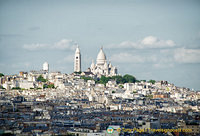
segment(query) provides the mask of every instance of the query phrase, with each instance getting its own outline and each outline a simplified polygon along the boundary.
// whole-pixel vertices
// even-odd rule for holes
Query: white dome
[[[105,63],[106,59],[105,53],[104,53],[102,48],[101,47],[100,51],[97,56],[97,64],[103,65]]]

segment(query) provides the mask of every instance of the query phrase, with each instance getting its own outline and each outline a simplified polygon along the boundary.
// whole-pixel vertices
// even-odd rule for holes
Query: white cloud
[[[27,44],[23,45],[23,47],[24,49],[32,51],[37,50],[45,50],[43,49],[47,50],[51,49],[66,50],[74,50],[76,47],[76,42],[72,41],[74,40],[63,39],[59,41],[52,45],[50,44],[39,44],[41,43],[33,44]]]
[[[118,54],[113,54],[110,59],[112,60],[110,61],[121,63],[138,63],[151,62],[155,62],[159,59],[156,58],[158,57],[154,55],[150,56],[145,56],[135,55],[128,53],[120,53]]]
[[[170,40],[161,40],[156,37],[152,36],[147,36],[149,37],[145,37],[141,42],[141,46],[142,44],[143,48],[160,48],[171,47],[175,46],[175,45],[174,41]]]
[[[54,44],[55,45],[51,47],[54,49],[60,49],[62,50],[65,49],[63,50],[67,49],[74,50],[76,48],[76,44],[73,40],[63,39],[62,40]]]
[[[41,44],[37,43],[38,44],[27,44],[23,45],[23,48],[31,51],[36,50],[48,48],[49,45],[45,44]]]
[[[161,40],[158,38],[154,36],[148,36],[143,39],[137,42],[128,41],[124,41],[119,44],[111,44],[106,47],[109,48],[120,48],[122,49],[125,48],[123,49],[128,48],[142,49],[147,48],[161,48],[174,47],[176,45],[174,41],[170,40]]]
[[[200,63],[200,49],[188,49],[182,48],[178,48],[174,50],[174,58],[176,62],[183,63]]]

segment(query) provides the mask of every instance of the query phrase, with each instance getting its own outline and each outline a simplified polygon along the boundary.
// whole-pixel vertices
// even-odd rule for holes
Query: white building
[[[95,65],[93,61],[92,62],[90,69],[92,73],[98,76],[104,75],[105,76],[113,76],[117,75],[117,68],[113,66],[112,65],[110,61],[109,64],[107,62],[105,53],[103,52],[103,48],[101,48],[100,51],[97,56],[96,63]]]
[[[25,80],[23,80],[19,82],[19,87],[22,88],[26,89],[35,88],[34,82],[29,81]]]
[[[77,47],[75,52],[74,63],[74,72],[80,72],[81,70],[81,55],[79,47]]]
[[[44,64],[43,62],[43,70],[48,72],[49,70],[49,65],[46,61]]]

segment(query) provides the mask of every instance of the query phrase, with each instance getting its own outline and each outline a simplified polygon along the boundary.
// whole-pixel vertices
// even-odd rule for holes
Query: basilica
[[[117,68],[113,66],[112,66],[111,62],[107,63],[106,56],[104,52],[103,53],[103,48],[101,48],[97,56],[96,63],[96,65],[93,60],[92,63],[90,67],[91,72],[96,75],[98,76],[100,75],[109,76],[113,76],[117,75]]]
[[[103,75],[108,77],[109,76],[116,76],[117,74],[117,68],[114,66],[112,66],[111,62],[107,63],[106,55],[105,54],[102,47],[101,48],[97,56],[96,63],[96,65],[93,60],[92,63],[90,67],[87,71],[88,72],[90,72],[98,77],[102,76]],[[79,47],[78,46],[75,53],[74,64],[74,71],[76,72],[80,72],[81,70],[81,56]]]

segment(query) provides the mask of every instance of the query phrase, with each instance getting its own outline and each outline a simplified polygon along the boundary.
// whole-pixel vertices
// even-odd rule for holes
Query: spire
[[[95,67],[94,60],[92,60],[91,69],[93,69]]]
[[[112,65],[110,60],[109,63],[109,68],[112,68]]]
[[[78,45],[77,43],[76,53],[80,53],[80,50]]]

